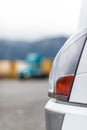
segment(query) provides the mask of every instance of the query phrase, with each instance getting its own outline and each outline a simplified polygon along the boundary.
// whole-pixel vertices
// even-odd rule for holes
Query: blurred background
[[[41,130],[45,130],[45,118],[44,107],[48,99],[47,94],[47,90],[49,86],[48,79],[49,74],[52,64],[53,60],[57,53],[64,44],[68,38],[80,28],[79,24],[79,20],[81,19],[80,15],[81,5],[81,0],[43,0],[0,0],[0,129],[5,130]]]

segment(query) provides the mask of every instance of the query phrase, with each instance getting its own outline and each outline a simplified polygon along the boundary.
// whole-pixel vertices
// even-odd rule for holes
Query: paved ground
[[[47,95],[48,85],[48,80],[27,80],[23,81],[17,80],[8,80],[4,79],[6,80],[0,80],[0,130],[45,130],[45,124],[44,109],[45,103],[46,103],[48,99]]]

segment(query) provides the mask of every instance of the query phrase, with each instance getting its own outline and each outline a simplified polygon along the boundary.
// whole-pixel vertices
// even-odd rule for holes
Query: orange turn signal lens
[[[65,96],[69,96],[72,84],[74,77],[74,75],[67,75],[69,76],[61,77],[58,79],[54,88],[54,94],[64,95]]]

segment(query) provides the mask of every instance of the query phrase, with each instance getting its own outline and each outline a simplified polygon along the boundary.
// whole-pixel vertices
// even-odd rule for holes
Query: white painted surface
[[[62,125],[62,130],[87,130],[87,116],[83,116],[81,115],[77,116],[79,115],[69,114],[67,113],[64,118],[63,127]]]
[[[82,54],[78,68],[76,77],[74,82],[73,87],[70,98],[70,101],[83,103],[87,103],[87,43],[86,41],[85,47]]]
[[[70,101],[75,102],[83,103],[87,103],[87,74],[80,74],[82,75],[77,75],[75,79],[73,87],[70,98]]]
[[[49,100],[45,107],[46,110],[47,108],[47,110],[59,113],[67,114],[65,113],[74,115],[79,116],[86,116],[87,118],[87,107],[82,107],[71,105],[69,105],[58,103],[57,104],[55,99],[50,99],[52,100]]]
[[[86,27],[87,27],[87,0],[82,0],[80,12],[79,24],[78,25],[78,30],[83,28]]]

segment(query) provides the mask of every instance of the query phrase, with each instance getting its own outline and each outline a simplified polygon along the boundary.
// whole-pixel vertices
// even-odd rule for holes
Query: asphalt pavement
[[[2,79],[4,80],[0,80],[0,130],[45,130],[45,116],[44,107],[48,99],[47,93],[49,84],[48,81],[48,79],[42,79],[38,80],[34,79],[28,80],[17,80],[11,79],[13,80],[6,79]]]

